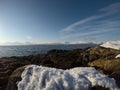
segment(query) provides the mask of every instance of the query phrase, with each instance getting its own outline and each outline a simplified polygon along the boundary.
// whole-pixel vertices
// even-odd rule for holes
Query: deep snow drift
[[[74,68],[69,70],[65,70],[52,68],[45,67],[34,65],[29,65],[31,66],[27,66],[25,70],[23,72],[21,78],[22,76],[22,80],[17,84],[18,86],[18,90],[90,90],[90,86],[91,87],[98,85],[103,87],[110,88],[112,90],[118,90],[118,89],[115,83],[115,80],[110,78],[107,76],[99,73],[98,71],[91,67],[82,67]]]
[[[101,46],[102,47],[115,49],[120,50],[120,40],[116,40],[118,41],[109,41],[99,46]]]

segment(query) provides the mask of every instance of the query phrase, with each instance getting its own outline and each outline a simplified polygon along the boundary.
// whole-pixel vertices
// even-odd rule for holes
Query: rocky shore
[[[44,66],[57,68],[60,69],[69,69],[75,67],[94,67],[101,73],[103,73],[109,76],[110,77],[115,79],[118,86],[120,87],[120,58],[115,58],[119,53],[120,55],[120,50],[118,50],[107,48],[102,47],[98,46],[93,47],[84,49],[66,50],[52,50],[50,51],[46,54],[41,54],[28,56],[18,57],[11,57],[7,58],[7,57],[0,58],[0,90],[17,90],[17,85],[16,83],[21,80],[21,74],[24,69],[26,65],[32,65],[32,64],[36,65],[40,65]],[[107,90],[103,88],[101,89],[101,87],[97,86],[98,87],[93,87],[93,90],[105,90]]]

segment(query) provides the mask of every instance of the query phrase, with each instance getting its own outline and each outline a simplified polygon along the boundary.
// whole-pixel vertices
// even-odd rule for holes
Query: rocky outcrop
[[[21,75],[25,68],[25,66],[18,68],[10,75],[10,76],[8,80],[8,84],[7,85],[6,90],[18,90],[17,85],[17,84],[21,79]]]
[[[0,90],[5,90],[5,89],[8,83],[9,79],[9,78],[13,71],[17,69],[19,67],[29,64],[29,62],[16,60],[15,58],[1,58],[0,61]]]
[[[11,85],[11,90],[16,90],[16,86],[13,85],[17,82],[16,81],[20,80],[19,78],[20,76],[16,72],[22,69],[18,69],[16,68],[21,68],[26,65],[31,65],[31,64],[47,66],[48,67],[53,67],[63,69],[69,69],[75,67],[79,67],[90,66],[94,67],[100,71],[101,72],[110,75],[112,77],[116,78],[118,84],[119,82],[117,77],[118,73],[119,72],[116,72],[120,70],[120,59],[115,59],[115,56],[119,54],[120,54],[120,50],[111,49],[97,46],[95,47],[88,48],[83,50],[84,49],[79,49],[68,51],[70,50],[52,50],[50,51],[46,54],[35,55],[20,57],[2,58],[0,60],[0,90],[5,90],[7,86],[10,87]],[[16,71],[14,71],[15,69]],[[15,87],[12,87],[13,86]]]
[[[92,62],[90,62],[89,61],[88,66],[93,67],[95,67],[101,69],[105,71],[111,72],[118,71],[120,70],[120,59],[112,59],[110,60],[106,59],[108,60],[104,59],[98,59],[100,60],[96,60]]]

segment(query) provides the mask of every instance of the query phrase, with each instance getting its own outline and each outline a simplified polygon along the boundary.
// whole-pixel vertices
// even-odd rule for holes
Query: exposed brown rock
[[[98,59],[100,60],[96,60],[92,62],[90,62],[89,61],[88,66],[93,67],[95,67],[101,69],[105,71],[112,72],[120,70],[120,59],[112,59],[110,60],[106,59],[108,60],[104,59]]]

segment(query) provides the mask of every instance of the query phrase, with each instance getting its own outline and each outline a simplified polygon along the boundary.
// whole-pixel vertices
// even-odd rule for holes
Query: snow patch
[[[119,54],[114,58],[120,58],[120,54]]]
[[[17,85],[18,86],[18,90],[90,90],[91,87],[98,85],[103,87],[110,88],[112,90],[118,90],[116,83],[115,85],[115,80],[110,78],[109,77],[99,73],[97,70],[91,67],[82,67],[74,68],[69,70],[65,70],[52,68],[44,67],[35,65],[31,65],[27,67],[26,68],[21,75],[22,79]]]
[[[116,40],[118,41],[109,41],[99,46],[101,46],[102,47],[115,49],[120,50],[120,40]]]

